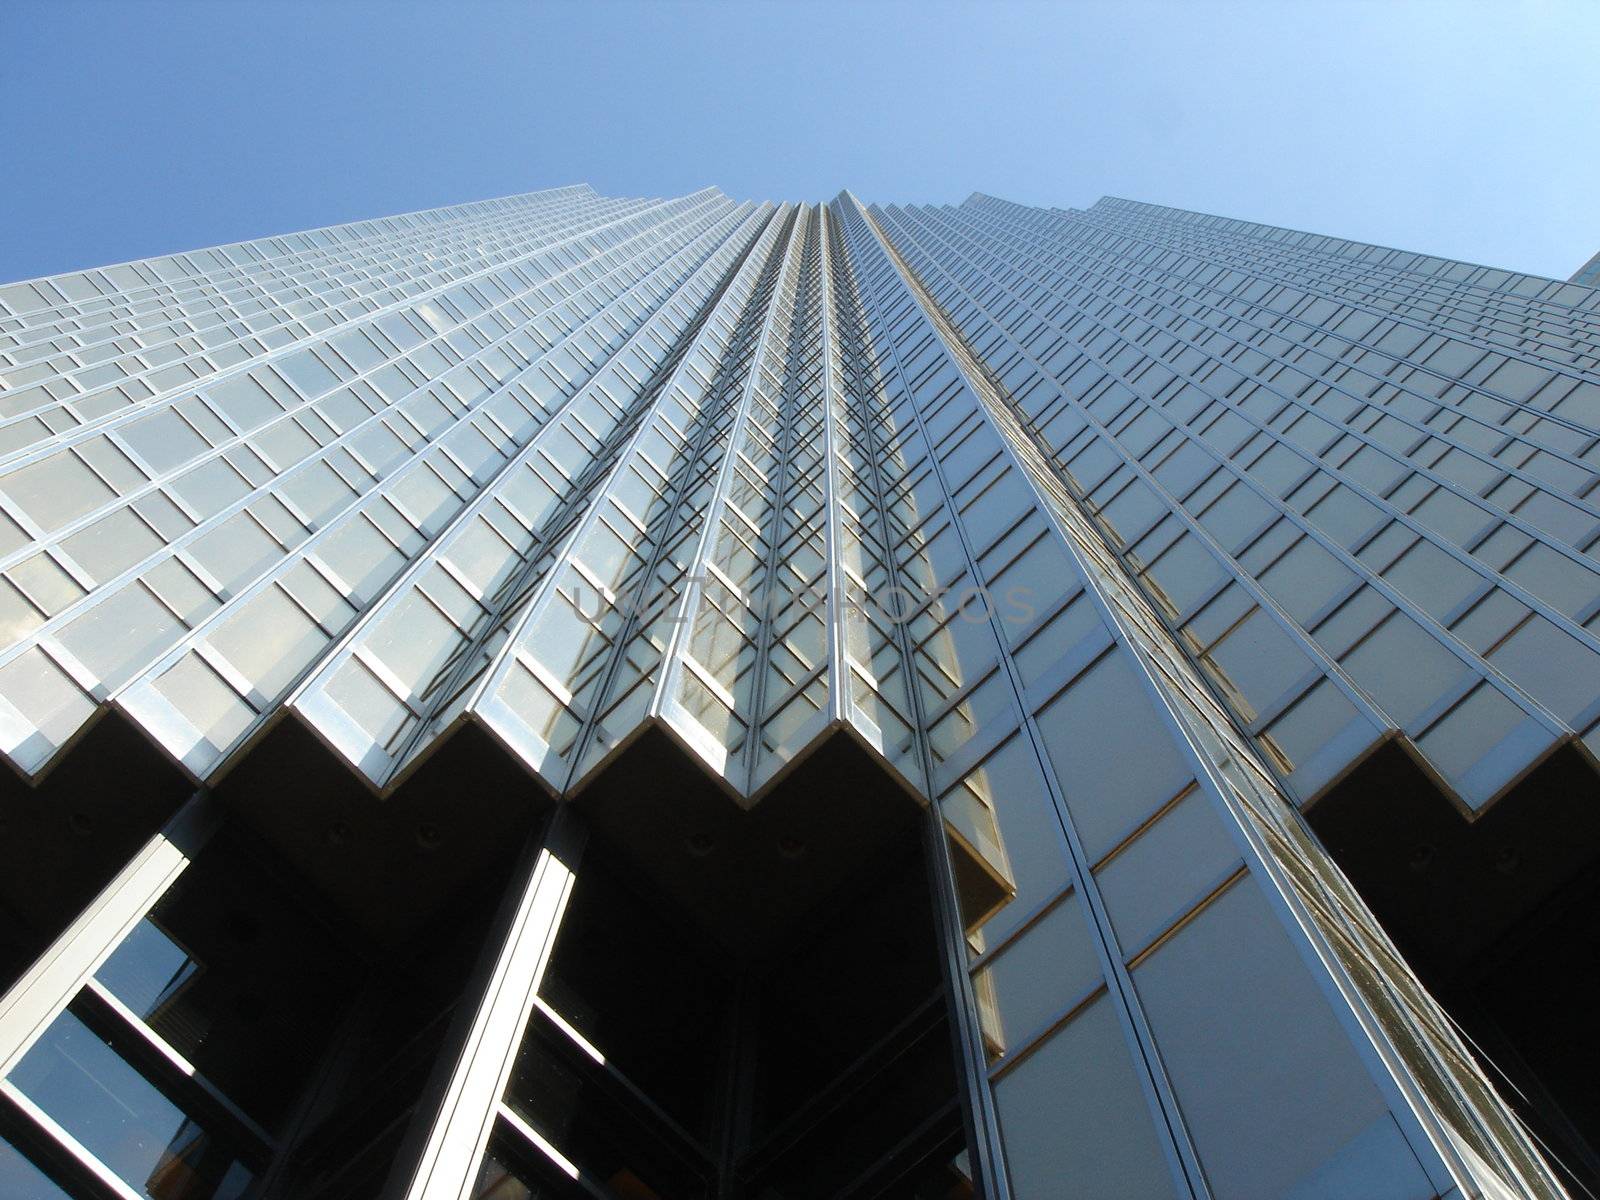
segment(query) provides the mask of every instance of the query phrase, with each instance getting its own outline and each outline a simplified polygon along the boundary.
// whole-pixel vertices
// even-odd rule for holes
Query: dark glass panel
[[[582,1186],[569,1179],[557,1177],[555,1168],[537,1148],[517,1144],[521,1139],[514,1133],[496,1134],[491,1141],[467,1200],[566,1200],[589,1196]]]
[[[241,1108],[269,1127],[277,1121],[318,1058],[322,1044],[357,979],[359,965],[300,900],[293,882],[276,876],[238,838],[226,830],[217,836],[100,968],[95,978]]]
[[[686,1200],[706,1194],[705,1182],[692,1150],[663,1127],[620,1082],[591,1061],[541,1014],[536,1013],[519,1052],[505,1098],[511,1110],[545,1137],[589,1179],[625,1200]]]
[[[709,1126],[712,1089],[733,987],[703,942],[684,920],[641,898],[599,850],[586,855],[540,993],[623,1074],[675,1120],[701,1136]]]

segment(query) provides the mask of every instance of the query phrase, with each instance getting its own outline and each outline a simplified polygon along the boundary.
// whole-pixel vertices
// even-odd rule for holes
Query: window
[[[1186,783],[1190,775],[1165,725],[1161,721],[1124,652],[1119,647],[1103,657],[1039,714],[1038,724],[1071,817],[1091,862],[1099,858]]]
[[[1131,1053],[1110,1000],[1103,994],[1041,1046],[998,1079],[994,1087],[1013,1190],[1019,1200],[1099,1200],[1113,1196],[1161,1197],[1178,1195]]]

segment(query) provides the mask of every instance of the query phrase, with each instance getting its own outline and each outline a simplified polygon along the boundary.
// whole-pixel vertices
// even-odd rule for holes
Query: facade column
[[[468,999],[418,1111],[419,1117],[398,1160],[387,1194],[411,1200],[465,1200],[474,1182],[573,888],[586,836],[586,827],[568,804],[559,805],[513,886],[468,993]]]
[[[0,999],[0,1078],[4,1078],[107,958],[183,872],[221,823],[220,809],[207,791],[197,792],[143,847]]]

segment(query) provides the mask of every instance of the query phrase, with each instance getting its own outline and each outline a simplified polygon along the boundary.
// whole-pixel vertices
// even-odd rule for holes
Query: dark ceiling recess
[[[1514,1103],[1574,1182],[1600,1190],[1600,1109],[1593,1077],[1600,1055],[1600,1024],[1595,1017],[1595,997],[1600,994],[1600,785],[1590,764],[1571,746],[1556,750],[1475,821],[1467,820],[1398,744],[1391,741],[1364,762],[1310,810],[1308,819],[1418,974],[1470,1040],[1500,1092]]]

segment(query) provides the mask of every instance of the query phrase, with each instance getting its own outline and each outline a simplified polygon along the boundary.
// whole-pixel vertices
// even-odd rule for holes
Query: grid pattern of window
[[[1569,282],[1586,286],[1593,287],[1600,283],[1600,253],[1597,253],[1572,275]]]
[[[1600,752],[1600,294],[1588,287],[1110,198],[1082,212],[1029,208],[981,195],[948,207],[736,203],[713,188],[674,200],[616,199],[575,186],[0,287],[0,751],[30,780],[51,770],[95,717],[114,707],[203,785],[235,764],[276,720],[302,721],[378,795],[393,792],[465,722],[480,725],[552,795],[574,797],[652,728],[747,808],[830,737],[850,737],[940,815],[953,862],[988,885],[958,889],[964,1030],[989,1176],[1015,1196],[1562,1195],[1537,1153],[1298,813],[1379,745],[1398,740],[1468,814],[1480,813],[1558,746]],[[102,978],[61,1019],[84,1046],[143,1012]],[[567,1162],[513,1112],[485,1168],[531,1154]],[[26,1100],[50,1047],[38,1042],[1,1086]]]
[[[1173,632],[1303,801],[1310,801],[1365,748],[1401,734],[1469,810],[1482,809],[1555,745],[1579,736],[1600,745],[1600,556],[1599,444],[1600,376],[1592,372],[1597,315],[1555,303],[1592,294],[1552,283],[1542,304],[1489,294],[1488,281],[1421,286],[1402,304],[1378,267],[1346,280],[1340,254],[1274,242],[1252,259],[1229,238],[1215,251],[1192,247],[1194,222],[1150,219],[1146,206],[1103,205],[1078,219],[981,199],[958,210],[889,210],[883,219],[940,304],[985,359],[1035,443],[1161,612]],[[1497,350],[1533,341],[1532,353]],[[1455,336],[1470,318],[1477,336]]]

